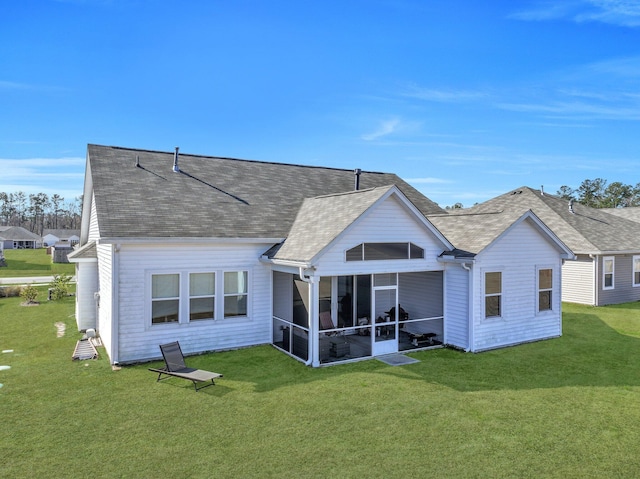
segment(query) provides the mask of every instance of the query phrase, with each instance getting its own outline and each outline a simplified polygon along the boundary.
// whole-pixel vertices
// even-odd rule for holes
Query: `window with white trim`
[[[180,301],[180,274],[176,273],[174,274],[153,274],[151,277],[151,288],[152,292],[151,317],[152,324],[171,323],[179,321]]]
[[[362,243],[346,251],[346,261],[364,261],[387,260],[416,259],[424,259],[424,249],[412,243],[401,242],[403,243]]]
[[[501,272],[485,272],[485,317],[497,317],[501,316],[502,279]]]
[[[189,321],[199,320],[215,319],[215,273],[211,272],[203,273],[189,273]]]
[[[233,271],[224,273],[224,318],[228,317],[247,316],[248,288],[248,271]]]
[[[638,256],[633,256],[633,267],[632,265],[633,271],[633,276],[632,283],[634,287],[636,286],[640,286],[640,255]]]
[[[540,312],[552,310],[552,290],[553,278],[552,269],[538,269],[538,311]]]
[[[615,285],[614,283],[615,265],[615,259],[612,255],[608,257],[603,257],[603,289],[614,289]]]

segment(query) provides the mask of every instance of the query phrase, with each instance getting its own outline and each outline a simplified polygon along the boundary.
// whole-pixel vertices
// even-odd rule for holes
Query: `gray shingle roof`
[[[95,241],[92,241],[73,251],[67,255],[68,259],[97,259],[97,252],[96,245]]]
[[[183,154],[179,155],[179,173],[172,172],[174,152],[161,152],[92,145],[88,145],[88,166],[92,181],[101,237],[144,238],[160,237],[195,238],[282,238],[286,237],[305,198],[348,192],[354,189],[354,174],[352,170],[305,166]],[[362,171],[359,188],[366,189],[395,184],[410,201],[425,215],[445,212],[441,208],[394,174]]]
[[[569,209],[569,203],[564,199],[526,187],[521,187],[468,209],[453,212],[452,215],[474,213],[493,213],[501,211],[511,211],[522,214],[529,209],[569,247],[576,254],[625,252],[640,251],[640,224],[629,220],[612,215],[605,210],[595,209],[573,202],[573,213]]]
[[[5,240],[24,241],[40,241],[41,237],[34,233],[33,233],[22,227],[16,226],[0,226],[0,238]]]
[[[270,252],[269,258],[281,260],[310,261],[325,247],[367,210],[372,205],[394,186],[387,186],[351,192],[305,199],[287,238],[280,247]]]
[[[509,212],[498,212],[471,214],[454,214],[434,216],[429,216],[429,220],[433,223],[456,248],[455,256],[475,255],[479,253],[495,240],[518,219],[525,213]]]
[[[640,207],[627,207],[623,208],[612,208],[602,209],[606,212],[623,218],[637,222],[640,222]]]

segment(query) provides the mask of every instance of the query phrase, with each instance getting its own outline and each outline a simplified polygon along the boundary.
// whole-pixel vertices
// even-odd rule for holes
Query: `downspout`
[[[593,266],[594,274],[594,293],[593,291],[594,306],[598,306],[599,302],[599,288],[600,290],[599,281],[599,256],[597,255],[589,254],[589,256],[594,262],[594,268]]]
[[[468,272],[468,346],[465,350],[465,352],[470,352],[472,349],[474,341],[474,330],[473,326],[474,308],[472,285],[473,285],[473,277],[471,269],[466,263],[461,263],[462,268]]]
[[[309,325],[308,358],[304,365],[308,366],[311,365],[314,359],[315,348],[313,346],[315,343],[315,339],[317,335],[314,327],[316,323],[315,319],[317,315],[315,313],[317,308],[313,300],[315,296],[314,291],[315,277],[305,275],[304,273],[305,267],[299,267],[299,275],[302,281],[309,284],[309,303],[310,307],[309,316]]]
[[[112,277],[111,280],[112,295],[111,300],[111,344],[112,353],[111,358],[111,363],[115,365],[119,364],[119,323],[119,293],[118,289],[119,281],[119,263],[121,244],[116,244],[114,248]]]

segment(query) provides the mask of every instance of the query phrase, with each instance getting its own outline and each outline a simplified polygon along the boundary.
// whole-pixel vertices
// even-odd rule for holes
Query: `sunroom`
[[[422,271],[311,277],[304,275],[273,271],[273,345],[304,362],[315,366],[372,357],[396,352],[438,347],[443,343],[443,271]]]
[[[306,199],[302,206],[286,240],[267,251],[262,259],[272,265],[272,344],[306,363],[315,366],[425,348],[441,346],[444,342],[444,266],[436,260],[442,252],[454,248],[395,186]]]

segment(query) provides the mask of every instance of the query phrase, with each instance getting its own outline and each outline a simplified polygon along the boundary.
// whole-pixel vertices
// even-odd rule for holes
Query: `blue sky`
[[[640,182],[640,0],[489,1],[465,0],[325,0],[225,0],[25,0],[0,2],[0,192],[57,193],[69,200],[82,193],[86,148],[89,143],[168,151],[179,145],[181,152],[280,162],[395,172],[443,207],[460,201],[467,207],[523,185],[555,192],[562,185],[577,187],[585,179],[602,178],[634,185]]]

